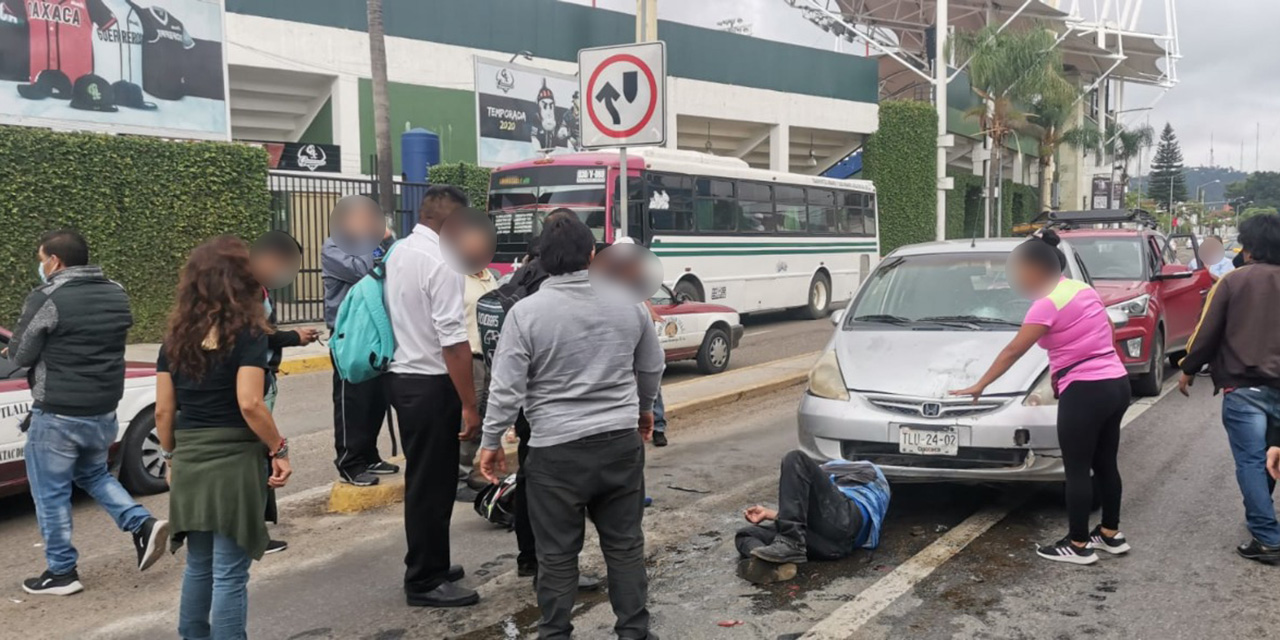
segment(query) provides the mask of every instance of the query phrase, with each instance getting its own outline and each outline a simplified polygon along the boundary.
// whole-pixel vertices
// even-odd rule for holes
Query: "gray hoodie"
[[[381,257],[394,241],[393,237],[386,239],[374,254],[361,256],[349,254],[338,247],[332,238],[327,238],[323,244],[321,257],[324,292],[324,318],[326,326],[332,331],[341,304],[352,287],[370,271],[377,257]]]
[[[500,448],[502,433],[514,423],[522,406],[531,427],[530,447],[548,447],[611,431],[636,428],[639,413],[651,411],[659,389],[665,359],[651,320],[643,306],[606,301],[596,296],[585,271],[547,278],[537,293],[516,302],[505,319],[493,361],[482,446],[488,449]]]

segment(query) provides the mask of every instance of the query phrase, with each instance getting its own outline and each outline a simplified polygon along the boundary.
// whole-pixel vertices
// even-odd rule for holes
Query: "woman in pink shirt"
[[[1060,238],[1050,229],[1018,246],[1012,254],[1010,272],[1015,288],[1034,301],[1019,332],[975,385],[951,394],[980,398],[986,387],[999,378],[1036,343],[1049,353],[1052,384],[1058,401],[1057,432],[1065,466],[1069,535],[1058,542],[1038,548],[1038,555],[1049,560],[1089,565],[1097,561],[1095,549],[1123,555],[1131,548],[1118,529],[1122,490],[1117,458],[1121,421],[1130,401],[1130,385],[1125,367],[1115,350],[1113,328],[1099,295],[1087,284],[1064,277],[1065,256],[1057,247]],[[1088,523],[1095,482],[1101,494],[1102,523],[1089,532]]]

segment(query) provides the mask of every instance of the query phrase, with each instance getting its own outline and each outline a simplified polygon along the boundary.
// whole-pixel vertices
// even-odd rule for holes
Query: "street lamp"
[[[1217,183],[1221,183],[1221,179],[1216,179],[1203,184],[1197,187],[1197,196],[1200,206],[1200,210],[1197,216],[1196,226],[1200,226],[1199,216],[1204,214],[1204,189],[1208,186]]]

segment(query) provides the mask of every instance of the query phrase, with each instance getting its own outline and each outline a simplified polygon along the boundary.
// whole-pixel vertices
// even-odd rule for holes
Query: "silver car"
[[[1031,303],[1012,290],[1005,269],[1011,253],[1023,238],[929,243],[898,248],[883,260],[846,309],[832,315],[838,330],[811,372],[808,387],[798,409],[799,438],[802,450],[815,459],[871,460],[881,466],[888,477],[909,480],[1005,481],[1010,480],[1059,481],[1065,476],[1056,431],[1056,404],[1049,381],[1047,353],[1035,346],[977,400],[947,394],[975,383],[1018,330]],[[1087,271],[1067,242],[1059,245],[1068,257],[1067,277],[1088,282]]]

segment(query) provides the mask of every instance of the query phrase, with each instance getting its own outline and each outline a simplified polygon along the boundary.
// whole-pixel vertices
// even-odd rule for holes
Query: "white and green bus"
[[[879,260],[879,243],[875,191],[871,181],[834,179],[753,169],[741,160],[693,152],[652,148],[631,150],[628,157],[628,234],[650,249],[663,261],[665,281],[681,299],[722,304],[744,313],[805,307],[814,318],[827,314],[836,301],[848,300]],[[619,154],[609,151],[550,156],[498,168],[492,174],[488,207],[498,231],[498,250],[494,267],[508,272],[524,254],[547,214],[562,206],[573,210],[591,227],[599,243],[611,243],[620,231],[617,213]]]

